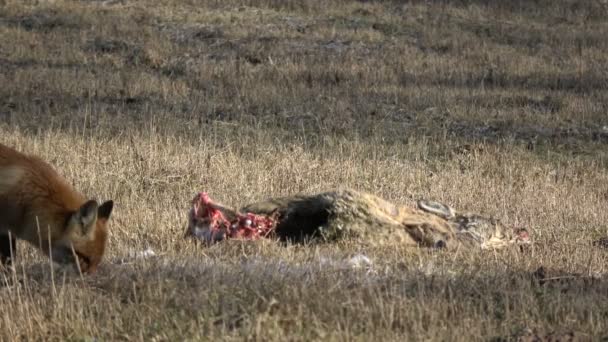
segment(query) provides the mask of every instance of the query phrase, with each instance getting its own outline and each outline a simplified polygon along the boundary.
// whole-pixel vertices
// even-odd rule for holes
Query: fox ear
[[[94,225],[96,221],[98,212],[98,203],[94,200],[89,200],[78,209],[73,215],[73,221],[81,227],[83,236],[87,234],[91,229]]]
[[[114,201],[110,200],[105,202],[100,206],[98,207],[98,211],[97,215],[99,219],[102,219],[107,220],[110,216],[112,212],[113,208],[113,202]]]

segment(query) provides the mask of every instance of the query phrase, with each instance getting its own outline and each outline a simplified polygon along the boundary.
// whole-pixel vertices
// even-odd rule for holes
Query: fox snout
[[[108,238],[107,222],[113,209],[113,201],[108,201],[100,205],[94,200],[89,200],[70,216],[66,229],[67,235],[63,241],[59,241],[57,245],[52,250],[51,254],[54,261],[63,264],[73,264],[77,266],[82,273],[93,273],[101,261],[104,254]]]
[[[71,247],[65,246],[59,246],[52,248],[51,255],[52,261],[65,266],[73,266],[75,270],[87,274],[94,273],[99,263],[93,263],[92,259],[78,252]]]

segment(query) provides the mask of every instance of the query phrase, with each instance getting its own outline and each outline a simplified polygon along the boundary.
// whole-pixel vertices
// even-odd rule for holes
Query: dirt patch
[[[599,248],[608,250],[608,237],[602,237],[602,238],[595,240],[593,243],[594,246]]]
[[[127,43],[121,40],[115,39],[106,39],[97,37],[90,41],[85,44],[84,49],[87,51],[98,53],[115,53],[124,52],[134,48],[134,47]]]
[[[578,142],[592,142],[606,144],[608,143],[608,128],[604,127],[546,127],[538,125],[520,125],[513,123],[500,122],[489,124],[483,124],[463,122],[452,122],[447,125],[447,131],[451,134],[469,139],[490,142],[496,142],[507,139],[512,139],[522,141],[531,144],[529,147],[534,148],[535,144],[540,142],[544,143],[559,144],[574,144]]]
[[[4,23],[10,26],[19,27],[27,31],[33,31],[48,32],[60,29],[65,29],[69,30],[82,28],[83,24],[82,20],[76,15],[70,15],[51,9],[36,11],[28,15],[4,18],[0,19],[0,24]]]
[[[195,43],[212,44],[226,38],[222,29],[216,26],[204,25],[193,25],[181,27],[178,25],[165,24],[159,27],[160,30],[168,35],[171,40],[179,44],[190,44]]]
[[[522,95],[503,96],[489,95],[481,95],[468,97],[463,101],[472,106],[478,106],[483,108],[504,109],[513,109],[520,108],[529,110],[540,113],[548,113],[553,114],[559,112],[563,105],[563,101],[554,96],[546,96],[539,98]]]
[[[492,339],[493,342],[513,341],[522,342],[561,342],[592,341],[591,337],[587,334],[581,332],[569,331],[562,331],[544,332],[543,329],[537,329],[525,328],[515,334],[507,338],[500,338]]]

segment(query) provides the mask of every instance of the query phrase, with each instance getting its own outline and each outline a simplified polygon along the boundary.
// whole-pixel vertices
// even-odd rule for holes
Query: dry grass
[[[137,1],[1,1],[0,9],[0,142],[48,159],[82,192],[116,202],[108,260],[96,275],[84,278],[49,267],[48,261],[31,249],[25,249],[15,271],[0,281],[0,340],[404,340],[502,340],[527,327],[542,332],[576,331],[584,338],[598,339],[608,335],[608,283],[605,276],[593,281],[580,279],[540,286],[530,275],[539,266],[587,275],[606,274],[607,253],[590,245],[592,240],[606,234],[608,188],[607,159],[607,6],[595,1],[358,1]],[[369,191],[395,202],[413,204],[417,198],[430,198],[530,227],[536,244],[524,254],[514,250],[435,252],[394,247],[363,249],[355,244],[282,246],[271,241],[252,243],[233,242],[198,250],[181,239],[190,198],[202,189],[221,202],[239,206],[262,197],[325,190],[342,186]],[[349,269],[342,263],[360,252],[373,260],[372,270]],[[159,257],[119,264],[119,258],[151,247]]]

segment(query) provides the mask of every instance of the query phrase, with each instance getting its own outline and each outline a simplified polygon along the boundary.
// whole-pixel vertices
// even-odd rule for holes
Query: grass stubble
[[[247,1],[22,1],[0,0],[0,142],[49,160],[82,192],[116,202],[108,258],[97,274],[84,278],[49,266],[49,261],[22,244],[16,269],[0,279],[0,340],[404,340],[505,340],[526,329],[542,333],[575,331],[581,339],[607,337],[608,306],[605,251],[591,246],[593,240],[606,234],[608,188],[606,92],[608,12],[603,2],[543,1],[454,1],[400,2],[251,0]],[[281,245],[273,241],[233,242],[198,249],[182,239],[190,199],[198,190],[208,191],[213,198],[236,207],[269,196],[317,192],[342,186],[372,192],[397,203],[414,204],[419,197],[440,200],[457,208],[485,213],[531,230],[535,242],[528,250],[432,252],[391,246],[366,247],[348,241],[338,244]],[[531,275],[539,266],[597,278],[566,279],[541,285]],[[373,261],[371,268],[353,269],[343,261],[362,253]],[[120,262],[126,255],[150,247],[157,257]]]

